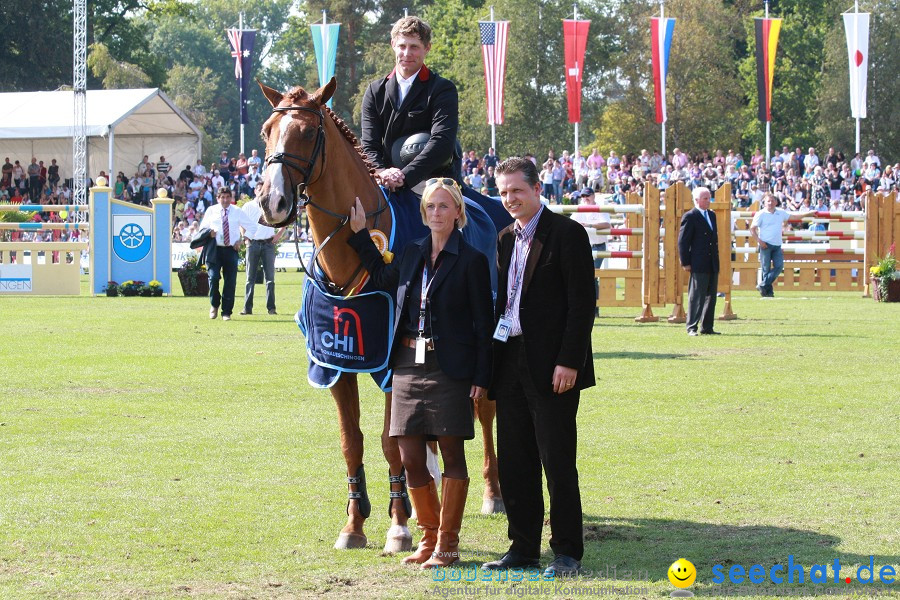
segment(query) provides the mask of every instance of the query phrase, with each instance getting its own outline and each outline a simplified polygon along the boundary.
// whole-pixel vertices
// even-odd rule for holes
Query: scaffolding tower
[[[74,102],[73,157],[73,204],[83,205],[87,203],[86,187],[87,183],[86,105],[86,84],[87,0],[74,0],[73,21],[73,80]]]

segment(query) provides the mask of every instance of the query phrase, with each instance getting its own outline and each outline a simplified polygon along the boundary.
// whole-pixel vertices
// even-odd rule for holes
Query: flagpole
[[[495,151],[495,155],[498,155],[496,144],[496,127],[495,120],[492,116],[491,123],[491,146]],[[492,4],[490,7],[490,18],[491,22],[495,22],[494,15],[494,8]],[[495,41],[496,44],[496,38]]]
[[[771,168],[770,136],[770,117],[766,122],[766,154],[764,162],[769,170]],[[769,4],[768,0],[765,0],[765,18],[768,19],[769,15]],[[771,110],[771,105],[768,109]]]
[[[855,118],[855,151],[858,156],[860,152],[860,122],[859,113],[857,110],[857,115]],[[858,49],[858,31],[859,33],[858,16],[859,12],[858,7],[858,0],[855,0],[855,9],[856,19],[854,22],[854,46]]]
[[[665,118],[661,124],[661,152],[664,161],[666,156],[666,133]],[[664,0],[660,0],[660,26],[665,27],[664,8]],[[662,79],[661,85],[665,86],[665,79],[663,76]],[[661,108],[665,114],[665,106]],[[661,48],[662,52],[666,51],[662,48]],[[662,55],[659,59],[662,60]]]
[[[574,156],[578,156],[579,148],[579,122],[574,122]],[[577,20],[578,22],[577,4],[573,3],[574,13],[575,28],[576,40],[577,38],[578,31]],[[576,62],[576,78],[580,76],[577,73],[579,64],[578,66]]]
[[[239,117],[240,122],[240,153],[244,153],[245,147],[245,135],[243,119]],[[241,115],[244,109],[243,86],[241,82],[239,82],[240,90],[240,107]],[[243,13],[239,12],[239,36],[243,36]],[[236,59],[241,62],[243,57],[239,55]]]

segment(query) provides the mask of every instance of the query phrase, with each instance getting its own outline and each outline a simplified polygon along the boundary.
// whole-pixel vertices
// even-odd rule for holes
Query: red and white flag
[[[849,68],[851,113],[853,118],[866,118],[866,99],[868,56],[869,24],[869,13],[843,13],[847,41]]]
[[[590,20],[563,20],[565,71],[565,78],[567,89],[569,123],[577,123],[581,122],[581,109],[582,79],[587,40]]]
[[[509,22],[505,21],[481,21],[479,25],[485,74],[487,106],[487,124],[502,124],[504,120],[503,105],[506,54]]]

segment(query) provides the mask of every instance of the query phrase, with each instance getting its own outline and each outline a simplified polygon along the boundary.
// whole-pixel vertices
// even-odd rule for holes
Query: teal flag
[[[319,81],[320,86],[325,85],[334,76],[335,68],[337,47],[340,23],[330,23],[325,25],[319,24],[311,24],[312,36],[317,61]],[[330,108],[333,105],[330,99],[327,104]]]

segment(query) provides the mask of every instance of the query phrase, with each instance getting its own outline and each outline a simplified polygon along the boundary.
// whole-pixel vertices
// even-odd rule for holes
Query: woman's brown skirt
[[[389,436],[423,435],[431,441],[439,436],[452,436],[474,439],[474,414],[473,403],[470,397],[471,381],[451,379],[439,367],[435,351],[426,351],[424,364],[415,365],[415,350],[407,347],[399,347],[395,356],[392,391],[391,418]]]

